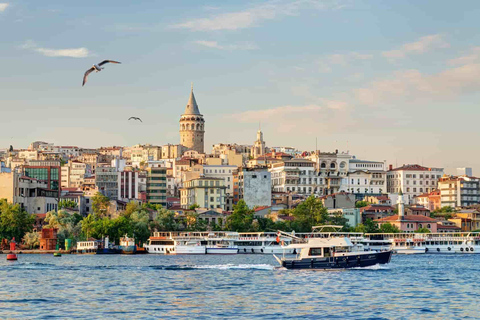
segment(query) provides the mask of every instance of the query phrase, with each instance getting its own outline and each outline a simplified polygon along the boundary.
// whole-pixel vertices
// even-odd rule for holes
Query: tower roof
[[[192,86],[191,91],[188,103],[185,110],[184,114],[193,115],[200,115],[200,112],[197,104],[195,98],[193,91],[193,83]]]

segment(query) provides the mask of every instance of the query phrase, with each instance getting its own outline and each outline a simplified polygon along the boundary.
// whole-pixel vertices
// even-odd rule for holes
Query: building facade
[[[117,200],[118,194],[118,180],[116,168],[112,167],[97,167],[96,171],[95,180],[95,184],[99,191],[112,200]]]
[[[214,209],[225,209],[226,188],[224,184],[224,179],[220,178],[212,178],[202,177],[200,178],[194,179],[184,182],[184,187],[180,189],[181,201],[181,207],[186,209],[195,204],[201,208]]]
[[[122,171],[117,173],[118,181],[118,194],[117,199],[125,202],[129,202],[131,200],[136,200],[140,199],[139,192],[139,171]]]
[[[154,204],[159,204],[166,208],[167,206],[167,168],[163,167],[151,167],[146,169],[146,198],[147,202]]]
[[[271,173],[265,169],[249,170],[245,169],[237,173],[235,181],[234,198],[235,204],[238,200],[243,199],[249,208],[253,209],[255,207],[270,207],[272,202],[272,184]]]
[[[387,192],[386,183],[386,170],[384,162],[370,161],[355,159],[349,159],[348,172],[347,176],[342,178],[340,190],[347,192],[354,193],[358,199],[362,199],[366,196],[373,195],[380,195]]]
[[[440,192],[441,204],[442,207],[449,206],[454,208],[457,207],[461,207],[479,204],[480,202],[480,179],[467,176],[445,176],[440,178],[438,184],[438,188]]]
[[[184,146],[188,149],[194,150],[200,153],[204,153],[204,144],[205,122],[203,115],[200,113],[193,91],[193,85],[192,87],[188,103],[185,110],[184,114],[181,115],[180,122],[180,144]]]

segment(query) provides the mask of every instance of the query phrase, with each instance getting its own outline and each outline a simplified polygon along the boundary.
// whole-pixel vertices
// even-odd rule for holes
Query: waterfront
[[[1,289],[0,318],[58,317],[63,318],[240,318],[317,318],[321,317],[340,318],[477,318],[479,310],[479,304],[477,280],[480,276],[479,255],[438,255],[394,256],[389,265],[343,271],[290,271],[274,269],[277,265],[271,255],[204,256],[171,256],[141,255],[137,256],[63,255],[60,259],[47,255],[19,255],[18,262],[7,262],[4,255],[0,255],[0,279],[4,284]]]

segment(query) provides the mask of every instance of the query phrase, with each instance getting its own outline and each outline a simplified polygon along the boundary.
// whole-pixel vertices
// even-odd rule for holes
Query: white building
[[[353,193],[362,198],[371,194],[382,194],[387,192],[386,183],[386,167],[385,162],[360,160],[354,158],[349,160],[348,172],[347,176],[342,178],[340,190],[346,192]]]
[[[139,193],[140,189],[139,184],[140,184],[139,173],[138,171],[123,171],[117,172],[117,176],[118,192],[117,199],[123,201],[128,202],[131,200],[139,200],[140,198]]]
[[[238,167],[234,165],[201,165],[203,172],[203,176],[206,177],[217,178],[221,178],[225,181],[224,185],[226,188],[226,196],[233,195],[234,186],[233,181],[233,175],[238,171]]]
[[[457,207],[476,205],[480,203],[480,179],[467,176],[443,176],[438,183],[438,188],[440,192],[441,202],[441,207],[449,206],[454,208]]]
[[[326,187],[326,182],[324,178],[319,176],[315,169],[315,162],[304,159],[293,159],[282,162],[272,164],[269,170],[271,174],[272,186],[273,191],[278,192],[291,192],[299,194],[310,195],[312,194],[323,195]]]
[[[438,180],[443,176],[444,172],[443,168],[432,168],[420,166],[415,164],[411,165],[410,164],[394,169],[391,166],[387,174],[387,193],[396,193],[403,192],[405,201],[409,204],[413,202],[413,197],[421,194],[430,192],[437,188]]]
[[[272,184],[271,173],[266,170],[248,170],[244,169],[238,173],[238,198],[244,200],[249,208],[268,206],[271,206],[272,193]]]
[[[95,179],[95,183],[100,192],[101,192],[112,200],[116,200],[118,195],[118,178],[116,168],[112,167],[97,167],[96,172]]]

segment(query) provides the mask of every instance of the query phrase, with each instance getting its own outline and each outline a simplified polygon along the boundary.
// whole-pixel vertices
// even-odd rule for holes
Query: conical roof
[[[185,110],[184,114],[191,115],[200,115],[200,112],[197,104],[195,98],[193,91],[193,84],[191,90],[191,91],[188,103]]]

